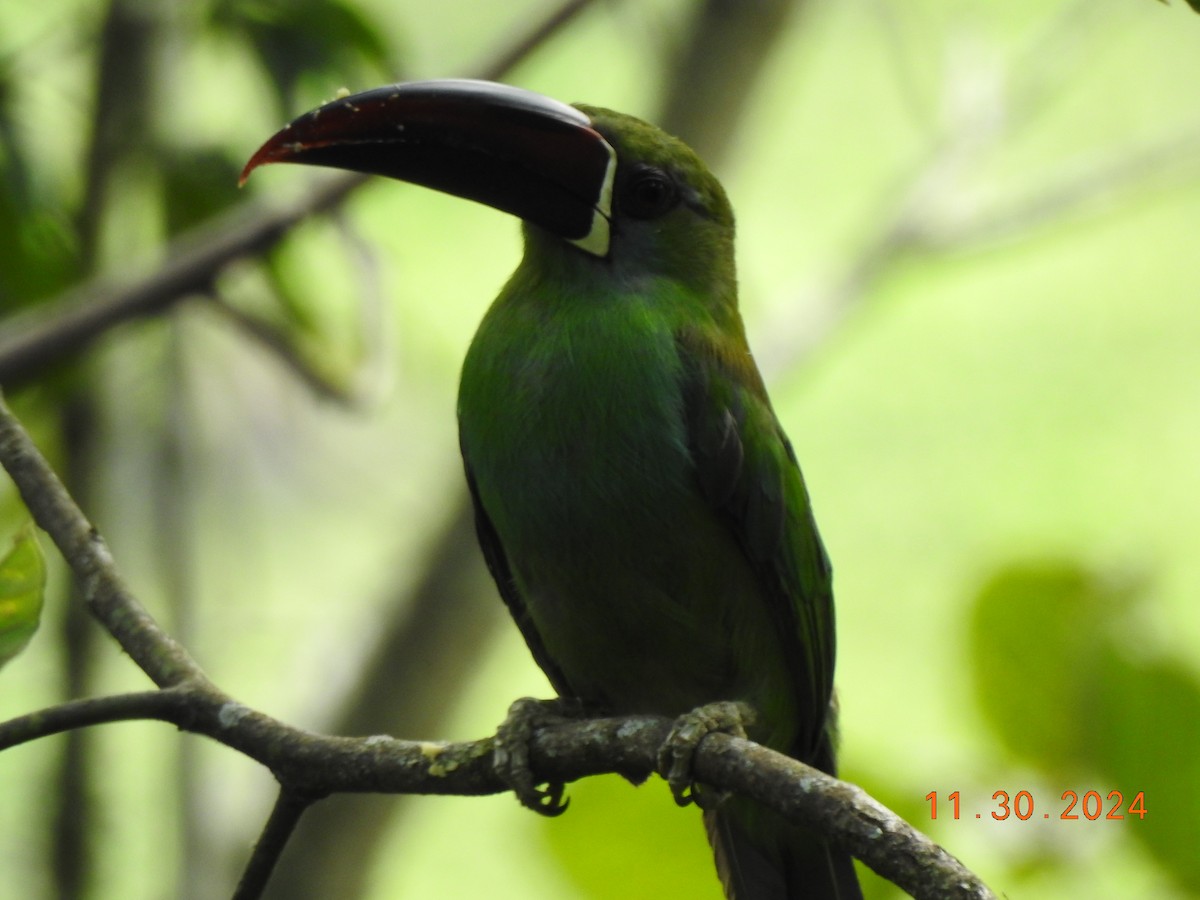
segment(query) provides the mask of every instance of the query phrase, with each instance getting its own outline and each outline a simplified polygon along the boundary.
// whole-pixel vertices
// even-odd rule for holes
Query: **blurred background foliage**
[[[743,310],[780,415],[800,455],[837,574],[844,774],[938,839],[1006,896],[1028,898],[1200,897],[1194,821],[1200,790],[1200,277],[1194,247],[1200,213],[1200,20],[1185,7],[1132,0],[1019,0],[987,5],[938,0],[654,0],[575,3],[579,13],[509,68],[503,56],[555,8],[550,0],[420,3],[401,0],[49,0],[0,6],[0,371],[7,337],[62,315],[64,291],[91,304],[189,247],[330,183],[309,170],[266,170],[239,194],[236,173],[251,151],[281,123],[346,87],[506,70],[506,79],[560,98],[610,106],[660,121],[697,146],[721,174],[739,215]],[[232,695],[302,727],[418,738],[475,738],[490,732],[515,696],[549,694],[480,568],[463,501],[453,415],[457,369],[476,322],[520,253],[516,225],[491,211],[395,183],[372,182],[259,252],[222,267],[183,300],[112,328],[85,349],[5,376],[4,389],[108,540],[139,596]],[[697,815],[674,808],[658,781],[636,790],[615,777],[573,785],[571,813],[546,822],[510,799],[333,797],[312,812],[283,861],[272,897],[719,897]],[[6,895],[25,898],[227,897],[274,794],[269,774],[222,747],[138,722],[42,741],[0,755],[0,877]],[[0,675],[0,719],[74,697],[145,686],[145,679],[71,604],[54,554],[42,631]],[[1145,817],[1062,820],[1066,791],[1145,795]],[[6,544],[25,517],[9,484],[0,485],[0,535]],[[998,790],[1031,794],[1034,814],[994,821]],[[897,895],[869,879],[869,897]]]

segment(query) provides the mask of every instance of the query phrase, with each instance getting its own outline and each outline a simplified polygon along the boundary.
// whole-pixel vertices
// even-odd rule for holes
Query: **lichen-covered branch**
[[[64,486],[0,396],[0,459],[38,525],[49,534],[72,570],[94,614],[142,670],[160,687],[170,687],[186,680],[206,681],[202,671],[185,649],[166,634],[144,608],[134,599],[118,573],[106,544],[70,496]]]
[[[0,749],[61,729],[134,718],[158,719],[217,740],[268,766],[292,797],[311,801],[338,791],[482,796],[507,790],[492,768],[492,739],[454,743],[430,743],[379,736],[349,738],[320,735],[299,730],[239,704],[214,689],[186,686],[148,694],[127,695],[108,707],[102,700],[74,703],[0,724]],[[695,775],[709,785],[753,798],[794,821],[810,825],[917,898],[932,900],[987,900],[995,895],[960,862],[858,788],[754,743],[721,733],[705,737],[695,754]],[[660,716],[563,721],[536,732],[530,747],[532,769],[541,779],[566,782],[608,772],[650,773],[673,722]],[[53,721],[54,729],[38,727]]]
[[[305,798],[286,807],[296,819],[311,800],[337,792],[372,792],[477,795],[506,790],[492,766],[493,739],[454,744],[407,741],[386,736],[334,737],[303,731],[241,704],[212,684],[186,650],[162,630],[125,586],[104,542],[76,505],[0,396],[0,463],[10,473],[38,525],[48,533],[82,585],[96,617],[162,690],[72,702],[0,723],[0,750],[69,729],[134,718],[160,720],[219,741],[270,768],[289,798]],[[719,734],[704,739],[695,756],[696,777],[719,788],[750,796],[793,820],[810,824],[915,896],[926,898],[989,898],[993,895],[961,864],[857,788],[751,742]],[[644,717],[557,723],[536,735],[529,750],[533,770],[542,780],[566,782],[601,772],[651,773],[672,723],[664,718]],[[269,870],[275,860],[256,857],[257,869]]]

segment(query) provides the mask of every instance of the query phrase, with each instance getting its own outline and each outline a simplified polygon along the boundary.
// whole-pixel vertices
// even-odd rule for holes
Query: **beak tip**
[[[261,165],[270,160],[264,159],[266,149],[268,145],[265,145],[252,155],[243,168],[238,179],[238,188],[244,187],[252,172]]]
[[[287,160],[290,152],[300,149],[297,145],[279,142],[279,135],[276,135],[261,146],[248,160],[241,172],[238,181],[239,188],[245,185],[253,171],[266,164]]]

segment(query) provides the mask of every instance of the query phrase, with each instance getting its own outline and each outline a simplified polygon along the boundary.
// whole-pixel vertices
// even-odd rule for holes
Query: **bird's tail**
[[[744,801],[732,800],[719,809],[704,812],[704,821],[714,852],[718,872],[728,900],[861,900],[862,896],[850,854],[831,848],[818,834],[786,822],[771,812]]]
[[[773,812],[743,798],[731,798],[718,809],[704,812],[705,825],[714,853],[718,872],[728,900],[863,900],[851,855],[830,846],[821,834],[792,824]],[[836,709],[833,705],[823,737],[810,763],[822,771],[835,775]]]

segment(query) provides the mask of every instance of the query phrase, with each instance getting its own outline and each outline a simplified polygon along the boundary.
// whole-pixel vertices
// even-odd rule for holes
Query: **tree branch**
[[[309,216],[335,208],[368,179],[360,174],[318,180],[303,197],[286,206],[260,205],[237,209],[163,248],[164,261],[154,272],[127,283],[101,277],[92,280],[50,301],[0,323],[0,385],[11,388],[82,349],[113,326],[138,318],[159,314],[183,298],[198,294],[211,294],[214,281],[225,267],[241,258],[263,254],[281,241],[291,228]],[[596,0],[566,0],[479,67],[478,78],[500,79]]]
[[[317,798],[296,794],[285,786],[281,791],[234,894],[232,900],[256,900],[261,896],[282,853],[303,815]]]
[[[70,701],[0,723],[0,751],[49,736],[89,726],[134,720],[154,720],[176,723],[182,719],[189,703],[188,695],[173,688],[169,688]]]
[[[988,102],[956,103],[954,93],[978,77],[969,53],[947,72],[942,84],[942,106],[955,111],[941,131],[931,137],[916,165],[898,177],[895,188],[883,196],[862,243],[829,284],[816,287],[804,301],[785,304],[754,340],[759,365],[768,379],[790,369],[825,338],[901,260],[915,256],[970,251],[998,241],[1024,237],[1039,227],[1057,223],[1103,201],[1111,205],[1134,198],[1134,191],[1164,185],[1174,188],[1195,182],[1197,151],[1200,147],[1200,123],[1190,122],[1173,133],[1141,146],[1129,145],[1098,160],[1076,161],[1040,181],[1002,198],[987,197],[968,183],[968,177],[986,152],[1000,146],[1030,119],[1040,97],[1052,86],[1057,89],[1063,73],[1015,93],[1021,105],[993,96]],[[1058,58],[1052,42],[1066,38],[1068,26],[1059,26],[1011,69],[1019,72],[1035,69],[1035,55]],[[1064,22],[1074,24],[1077,16],[1064,14]],[[903,53],[896,52],[896,67],[902,65]]]
[[[131,718],[159,719],[225,744],[269,768],[292,800],[345,792],[370,792],[473,795],[505,791],[491,764],[493,739],[457,744],[414,742],[383,736],[353,738],[318,735],[291,726],[241,704],[212,684],[183,648],[164,632],[124,585],[104,541],[85,518],[0,397],[0,462],[10,473],[38,525],[48,533],[83,586],[93,612],[141,668],[164,690],[68,703],[0,724],[0,749],[68,729]],[[704,783],[750,796],[794,821],[810,825],[915,896],[933,898],[990,898],[987,888],[950,856],[858,789],[766,748],[724,735],[710,735],[696,753],[695,773]],[[557,724],[538,733],[530,747],[532,768],[543,780],[564,782],[603,772],[651,773],[672,722],[653,716]],[[248,884],[269,872],[274,838],[265,833]],[[287,803],[272,816],[267,832],[289,831],[301,812]]]
[[[517,35],[509,46],[501,49],[490,62],[481,66],[477,77],[487,80],[497,80],[507,74],[574,19],[596,0],[567,0],[561,6],[552,10],[541,20],[536,22],[526,31]]]
[[[169,687],[191,680],[207,682],[203,672],[184,648],[167,635],[128,590],[118,572],[105,542],[81,511],[0,396],[0,460],[12,478],[35,521],[49,534],[72,569],[92,611],[139,667],[160,687]]]
[[[100,276],[47,303],[42,304],[6,321],[0,335],[0,384],[8,387],[31,378],[47,367],[79,351],[109,329],[130,320],[160,313],[186,296],[210,293],[216,276],[234,260],[267,252],[295,225],[310,215],[328,210],[343,201],[352,190],[366,180],[362,175],[319,180],[304,197],[286,206],[240,208],[218,217],[200,230],[166,246],[162,266],[133,282],[119,283]]]
[[[920,900],[996,900],[992,891],[960,861],[858,787],[752,742],[723,734],[713,734],[702,743],[703,755],[697,754],[695,772],[698,780],[756,800],[796,823],[807,825],[828,837],[833,844],[850,853],[880,875]]]
[[[161,691],[67,704],[0,724],[0,749],[68,728],[133,718],[158,719],[212,738],[268,766],[285,787],[279,803],[259,845],[277,852],[283,845],[266,834],[291,827],[311,800],[334,792],[370,792],[476,796],[507,791],[491,766],[493,739],[454,743],[417,742],[382,736],[347,738],[306,733],[234,702],[213,688],[183,686]],[[714,733],[702,741],[695,755],[695,774],[705,784],[752,798],[792,821],[816,829],[916,898],[994,898],[986,886],[957,860],[860,789],[751,741]],[[630,717],[561,722],[539,730],[530,744],[532,768],[542,780],[568,782],[603,773],[651,773],[673,722],[664,717]]]

